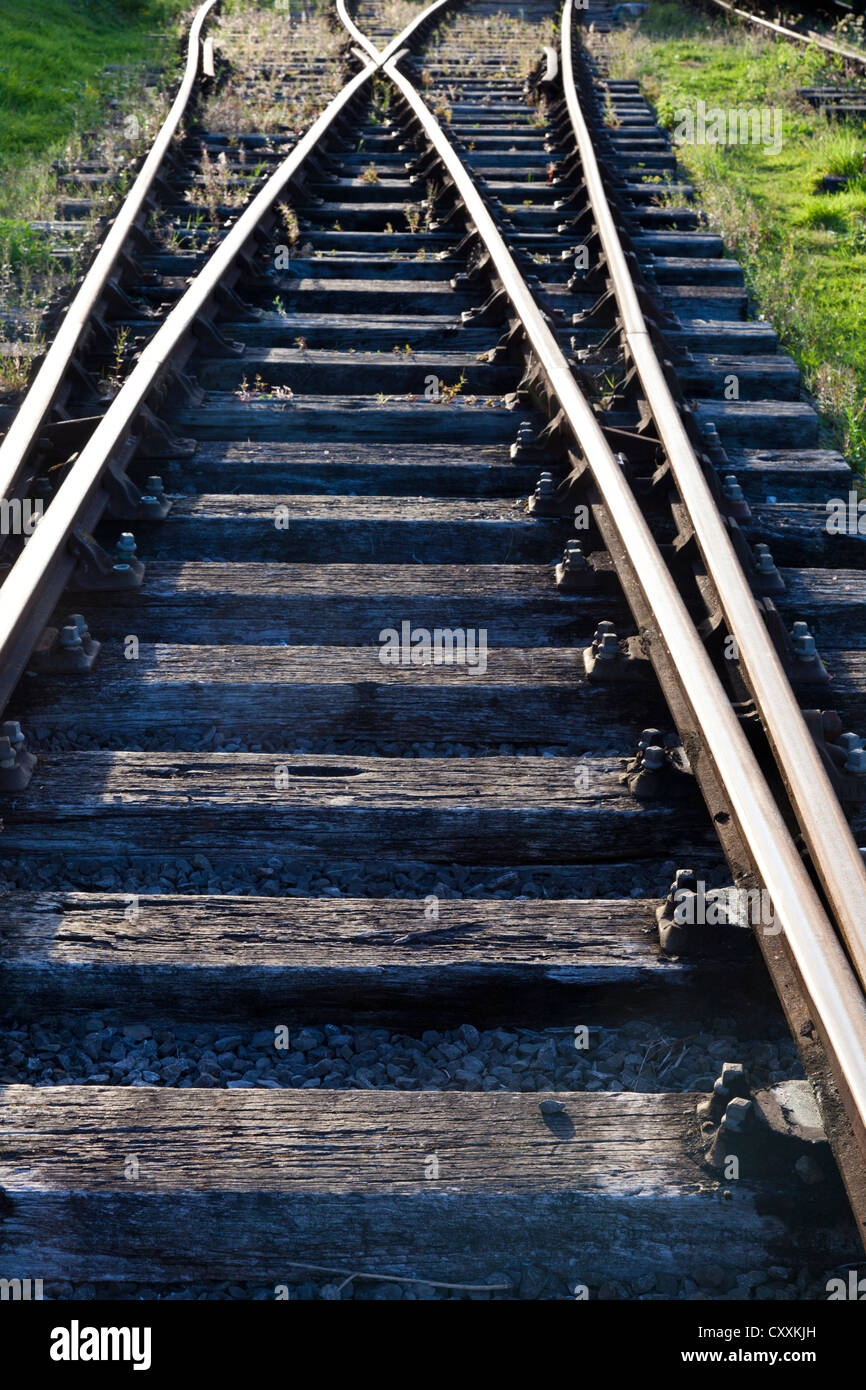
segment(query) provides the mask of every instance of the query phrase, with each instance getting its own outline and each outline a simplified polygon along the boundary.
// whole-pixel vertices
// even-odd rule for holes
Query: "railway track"
[[[698,0],[702,7],[712,10],[718,10],[755,28],[767,35],[774,35],[796,44],[815,47],[837,59],[856,73],[862,73],[866,65],[866,50],[847,44],[841,44],[820,31],[804,28],[793,28],[770,19],[767,15],[753,12],[732,4],[727,0]]]
[[[231,1284],[235,1296],[512,1297],[825,1297],[828,1277],[862,1258],[866,1093],[863,867],[841,803],[860,834],[866,758],[861,657],[862,539],[827,534],[825,500],[852,487],[845,460],[820,445],[817,420],[769,326],[750,319],[740,271],[706,231],[635,83],[609,82],[550,4],[420,7],[389,43],[387,10],[339,8],[346,82],[301,138],[256,147],[263,170],[245,210],[202,206],[194,246],[159,259],[160,300],[149,321],[114,296],[110,331],[138,334],[139,350],[109,404],[92,398],[101,340],[87,313],[74,352],[34,385],[0,451],[8,498],[46,503],[30,538],[9,536],[0,602],[4,913],[0,962],[10,1021],[0,1061],[0,1278],[37,1278],[74,1297]],[[183,150],[224,151],[229,169],[256,140],[197,128]]]

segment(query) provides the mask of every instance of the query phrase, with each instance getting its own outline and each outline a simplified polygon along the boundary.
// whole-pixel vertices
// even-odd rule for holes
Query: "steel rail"
[[[339,17],[352,38],[364,49],[368,56],[378,61],[380,57],[384,60],[386,56],[391,57],[395,55],[388,51],[393,47],[393,43],[380,52],[375,46],[363,33],[356,24],[351,15],[345,0],[336,0],[336,6]]]
[[[382,62],[382,69],[394,83],[445,168],[489,256],[496,275],[519,318],[527,340],[587,460],[599,492],[656,621],[658,635],[680,677],[706,750],[715,768],[774,905],[775,915],[799,970],[820,1025],[835,1056],[853,1104],[861,1148],[866,1140],[866,999],[792,839],[779,808],[634,495],[596,417],[470,175],[430,109],[398,67],[399,56]]]
[[[852,50],[813,30],[802,32],[790,29],[765,18],[741,9],[725,0],[701,0],[702,3],[709,3],[754,25],[772,32],[787,39],[792,39],[806,45],[812,44],[846,60],[855,62],[866,68],[866,52]]]
[[[581,161],[583,175],[623,326],[623,333],[659,433],[681,499],[686,508],[709,576],[713,581],[730,633],[736,641],[742,670],[755,702],[813,861],[861,983],[866,983],[866,871],[858,848],[787,677],[681,419],[650,338],[618,234],[575,85],[572,52],[572,7],[567,2],[563,10],[561,55],[565,97]]]
[[[115,264],[138,217],[184,115],[198,75],[203,53],[201,38],[205,20],[219,0],[206,0],[197,11],[190,28],[184,76],[173,103],[134,182],[82,282],[0,447],[0,497],[8,497],[19,478],[22,465],[41,430],[87,323],[105,289]]]
[[[336,0],[336,6],[339,17],[355,42],[360,45],[368,56],[379,66],[395,56],[422,25],[427,25],[438,11],[455,4],[455,0],[435,0],[409,25],[389,42],[383,50],[379,50],[363,33],[354,22],[344,0]]]
[[[256,227],[337,118],[382,65],[382,60],[358,55],[363,69],[346,83],[254,197],[153,336],[77,458],[0,588],[0,671],[14,670],[13,653],[30,615],[39,611],[39,600],[52,569],[65,549],[80,513],[97,490],[114,450],[130,431],[139,410],[174,353]],[[448,0],[437,0],[398,35],[384,52],[398,51]]]

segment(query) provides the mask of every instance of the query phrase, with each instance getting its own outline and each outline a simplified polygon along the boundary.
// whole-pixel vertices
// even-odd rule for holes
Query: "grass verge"
[[[0,250],[0,315],[15,343],[0,354],[0,390],[19,390],[26,377],[26,353],[34,349],[38,311],[64,283],[77,274],[78,262],[54,254],[61,235],[36,229],[30,224],[53,221],[60,197],[97,197],[96,216],[121,192],[132,159],[150,145],[167,106],[163,95],[146,84],[147,67],[170,68],[175,61],[177,21],[194,9],[193,0],[38,0],[4,0],[0,8]],[[89,159],[109,170],[110,182],[83,190],[63,180],[64,172]],[[73,245],[80,246],[88,240],[85,233],[75,232]]]
[[[677,158],[693,183],[708,219],[743,265],[748,286],[761,315],[773,323],[785,348],[795,357],[824,419],[854,467],[866,474],[866,208],[866,127],[830,122],[799,96],[800,87],[844,82],[841,64],[812,51],[767,38],[662,0],[652,0],[648,13],[636,23],[592,43],[606,55],[611,76],[639,80],[662,125],[682,134],[683,112],[695,113],[700,100],[708,110],[756,108],[778,111],[780,140],[769,143],[681,143]],[[824,176],[835,174],[848,179],[845,190],[830,193],[821,188]]]

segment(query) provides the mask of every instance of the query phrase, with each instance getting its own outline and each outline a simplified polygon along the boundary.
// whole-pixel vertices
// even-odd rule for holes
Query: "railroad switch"
[[[62,674],[86,672],[92,668],[102,644],[92,638],[85,618],[79,614],[71,614],[62,628],[49,627],[44,630],[28,662],[29,667],[42,674]]]
[[[613,682],[631,682],[652,679],[652,666],[644,652],[641,637],[633,635],[620,642],[612,622],[605,620],[598,624],[592,644],[583,650],[583,660],[587,679],[592,683]]]
[[[656,729],[643,730],[635,757],[620,760],[625,770],[619,781],[627,786],[631,795],[642,800],[678,798],[697,795],[697,785],[686,752],[673,735],[666,736]]]
[[[37,756],[26,751],[26,740],[18,722],[6,720],[0,724],[0,791],[19,791],[25,789],[30,781],[37,762]]]
[[[753,950],[750,919],[753,915],[754,895],[758,894],[758,914],[759,920],[766,901],[756,889],[749,890],[726,886],[708,890],[692,869],[678,869],[665,903],[656,912],[660,946],[666,957],[736,955],[751,956]]]

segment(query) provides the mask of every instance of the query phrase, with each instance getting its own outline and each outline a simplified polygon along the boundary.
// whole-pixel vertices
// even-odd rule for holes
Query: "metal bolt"
[[[715,422],[706,422],[703,427],[703,433],[712,447],[719,443],[719,436]]]
[[[759,572],[765,574],[773,574],[777,572],[773,558],[768,546],[765,544],[760,544],[755,547],[756,567]]]
[[[573,539],[566,543],[563,559],[563,565],[566,570],[572,570],[585,568],[587,563],[583,552],[582,544],[579,540]]]
[[[722,1084],[726,1089],[730,1089],[733,1085],[739,1082],[745,1083],[745,1069],[742,1063],[731,1063],[727,1062],[722,1065],[721,1074],[719,1078]]]
[[[0,737],[0,767],[5,768],[13,768],[15,765],[15,754],[9,739],[6,737]]]
[[[738,502],[744,500],[744,495],[740,486],[734,474],[727,474],[723,480],[723,494],[729,500]]]
[[[611,660],[620,656],[620,651],[616,634],[612,632],[605,632],[596,652],[597,658],[605,660]]]
[[[67,623],[76,627],[83,641],[89,638],[90,634],[88,625],[86,619],[80,614],[70,614],[67,618]]]
[[[129,531],[121,534],[117,541],[115,548],[115,552],[118,558],[123,561],[128,561],[134,558],[136,551],[136,543],[133,535]]]
[[[555,491],[552,474],[549,472],[542,472],[537,482],[534,495],[537,497],[549,498],[553,496]]]
[[[741,1097],[737,1097],[728,1102],[722,1122],[725,1129],[730,1132],[737,1133],[743,1132],[751,1116],[753,1108],[752,1101]]]
[[[817,650],[814,638],[811,634],[805,622],[799,621],[794,624],[792,631],[794,653],[800,661],[809,663],[817,660]]]
[[[817,660],[817,648],[813,637],[809,635],[805,637],[797,639],[795,646],[795,651],[799,660],[805,662],[810,663]]]
[[[3,722],[0,726],[0,735],[9,740],[16,751],[18,751],[24,747],[26,741],[19,722],[10,720]]]
[[[664,749],[656,745],[651,745],[643,750],[643,764],[645,768],[652,770],[660,770],[664,765]]]
[[[844,765],[844,770],[859,775],[866,775],[866,749],[860,747],[853,749],[849,752]]]
[[[843,732],[836,741],[838,745],[847,752],[863,747],[863,739],[852,732]]]
[[[150,475],[146,480],[141,498],[141,504],[150,504],[154,506],[159,506],[165,499],[163,480],[159,475]]]
[[[661,746],[663,742],[663,736],[662,731],[653,728],[643,730],[641,736],[638,746],[639,750],[643,750],[650,746]]]
[[[62,628],[59,635],[59,642],[61,647],[65,650],[73,651],[81,648],[82,644],[81,635],[77,626],[73,625],[67,625]]]

